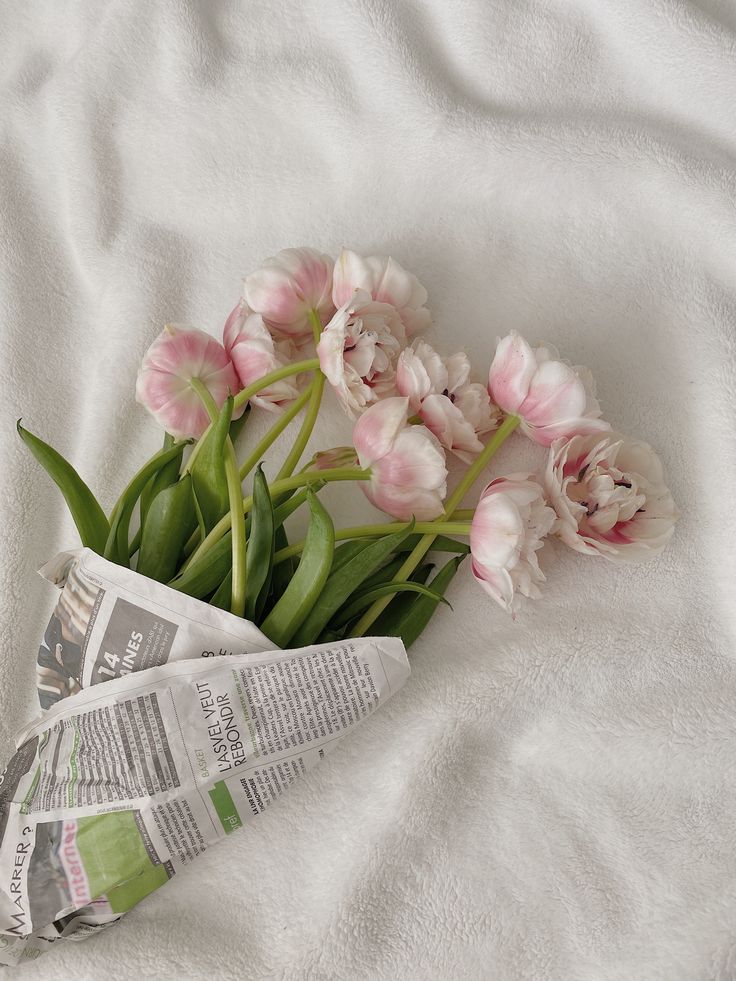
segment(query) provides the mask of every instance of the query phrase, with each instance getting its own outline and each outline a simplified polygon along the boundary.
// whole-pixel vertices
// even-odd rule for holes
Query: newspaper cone
[[[113,564],[87,549],[61,554],[40,571],[62,589],[38,656],[39,698],[47,711],[17,736],[17,751],[0,780],[0,965],[37,957],[60,939],[81,939],[111,924],[214,844],[254,818],[301,774],[316,764],[342,737],[389,698],[408,678],[409,668],[402,642],[394,638],[365,638],[280,652],[254,625]]]

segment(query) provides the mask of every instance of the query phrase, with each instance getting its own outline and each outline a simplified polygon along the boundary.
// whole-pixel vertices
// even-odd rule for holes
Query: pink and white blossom
[[[236,394],[241,386],[233,364],[223,346],[212,337],[199,329],[173,326],[166,327],[150,346],[143,359],[136,381],[136,398],[153,416],[166,431],[179,438],[200,437],[209,423],[209,418],[199,395],[191,384],[191,379],[198,379],[207,389],[217,405],[221,407],[229,394]]]
[[[515,474],[492,481],[484,490],[476,508],[470,531],[470,541],[473,575],[486,592],[508,612],[515,613],[519,594],[531,598],[540,596],[539,584],[545,581],[536,554],[555,521],[555,512],[545,504],[543,489],[529,474]]]
[[[395,366],[398,355],[405,341],[404,327],[395,309],[391,304],[374,301],[365,290],[356,290],[335,314],[323,331],[317,349],[321,369],[334,389],[341,404],[351,418],[356,418],[369,404],[395,392]]]
[[[373,300],[391,305],[398,312],[407,334],[411,336],[429,326],[432,317],[426,307],[427,291],[413,274],[406,270],[395,260],[389,256],[375,255],[363,257],[348,249],[343,249],[335,264],[334,270],[332,299],[337,308],[349,302],[354,291],[358,289],[367,291]]]
[[[407,398],[391,397],[379,401],[366,410],[355,425],[352,439],[362,468],[370,468],[372,476],[369,482],[361,481],[360,485],[371,502],[381,510],[400,520],[431,520],[441,514],[447,490],[447,472],[444,453],[436,437],[423,426],[408,424],[409,402]]]
[[[230,314],[224,328],[223,335],[224,346],[235,368],[242,389],[266,375],[298,359],[298,351],[293,341],[287,338],[276,340],[267,327],[261,315],[252,312],[242,300]],[[255,406],[273,411],[294,400],[300,393],[299,380],[301,376],[291,376],[268,386],[249,400]]]
[[[425,340],[418,340],[402,351],[397,364],[396,385],[398,393],[409,398],[411,408],[437,437],[442,445],[467,463],[484,448],[479,436],[497,428],[501,414],[493,404],[485,387],[469,380],[471,368],[467,354],[459,352],[444,360]]]
[[[671,494],[665,485],[661,462],[648,444],[610,432],[556,441],[550,450],[544,481],[548,497],[557,515],[554,531],[565,544],[584,554],[600,555],[616,563],[641,561],[659,554],[672,537],[675,523],[679,515]]]
[[[308,337],[312,335],[309,311],[315,311],[322,325],[329,320],[335,308],[332,299],[332,285],[333,259],[308,247],[283,249],[276,256],[265,259],[260,266],[245,279],[243,294],[245,302],[252,311],[260,314],[268,326],[277,333],[294,337]]]
[[[513,331],[499,342],[489,373],[489,392],[494,402],[506,412],[521,417],[524,432],[537,443],[548,446],[557,438],[610,430],[610,425],[600,418],[601,410],[595,397],[592,377],[586,368],[572,366],[560,361],[555,349],[544,347],[532,348],[524,338]]]

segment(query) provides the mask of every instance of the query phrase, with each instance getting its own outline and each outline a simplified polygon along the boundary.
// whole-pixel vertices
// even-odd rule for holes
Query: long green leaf
[[[413,521],[408,526],[394,534],[370,542],[335,571],[333,562],[333,571],[315,602],[310,613],[293,638],[295,647],[305,646],[314,642],[324,629],[332,617],[364,580],[378,569],[412,531],[414,523]]]
[[[221,410],[201,446],[191,470],[195,501],[204,529],[203,538],[229,509],[229,498],[225,467],[225,445],[230,429],[233,403],[232,398],[228,398],[223,405]]]
[[[140,523],[142,528],[149,508],[157,493],[177,482],[181,466],[185,446],[181,445],[179,455],[168,462],[149,480],[140,497]],[[162,448],[165,450],[170,448],[174,445],[175,439],[171,434],[166,433],[164,439]]]
[[[293,492],[286,501],[277,507],[274,507],[274,522],[276,527],[282,525],[293,513],[307,501],[309,490],[317,493],[326,485],[326,481],[316,481],[308,486],[297,492]]]
[[[288,587],[296,568],[296,562],[293,557],[273,565],[270,592],[261,615],[266,615],[280,599]],[[282,523],[275,528],[274,542],[276,551],[287,548],[289,544],[288,535]],[[274,513],[277,514],[280,508],[276,508]]]
[[[17,430],[20,437],[36,459],[43,467],[62,493],[78,531],[83,545],[89,547],[99,554],[103,554],[109,531],[109,523],[99,503],[87,485],[65,458],[49,445],[21,426],[20,418],[17,423]]]
[[[275,542],[274,512],[267,481],[260,464],[254,474],[253,489],[253,505],[251,513],[251,528],[247,552],[247,588],[245,610],[245,618],[255,622],[264,606],[271,580]]]
[[[209,601],[211,605],[228,612],[230,611],[232,595],[232,568],[230,568],[225,578]]]
[[[347,623],[361,611],[369,606],[376,600],[384,596],[402,592],[409,592],[425,596],[436,602],[437,594],[427,587],[418,583],[407,581],[397,581],[386,583],[366,591],[349,604],[342,608],[332,622],[337,627]],[[439,600],[452,609],[451,604],[440,595]]]
[[[140,551],[136,570],[143,575],[165,584],[175,573],[183,546],[196,522],[190,474],[186,474],[177,483],[163,489],[153,499],[143,525]]]
[[[416,597],[408,607],[399,623],[398,633],[408,650],[419,637],[428,624],[436,610],[440,601],[466,556],[456,556],[448,561],[440,570],[429,585],[434,597],[420,596]]]
[[[402,605],[399,601],[393,602],[387,607],[376,621],[371,629],[371,633],[376,636],[400,636],[400,630],[401,624],[408,611],[408,607],[415,601],[413,597],[409,597],[407,603]],[[409,577],[409,581],[426,584],[435,568],[434,564],[429,561],[419,566]]]
[[[202,599],[212,593],[224,579],[232,564],[232,551],[231,534],[229,530],[200,560],[190,565],[181,573],[169,581],[168,585],[176,590],[196,598]]]
[[[159,451],[142,467],[129,483],[115,506],[104,551],[104,557],[125,567],[129,566],[129,532],[130,520],[135,506],[147,482],[165,465],[179,454],[181,444],[176,444],[168,449]]]
[[[435,537],[431,547],[431,552],[441,552],[460,553],[466,556],[470,551],[470,547],[466,542],[462,542],[450,537],[441,535]],[[396,552],[411,552],[423,536],[416,534],[408,537]]]
[[[149,480],[141,495],[139,504],[140,518],[139,527],[130,543],[128,555],[131,559],[140,549],[143,525],[151,503],[159,492],[177,482],[181,468],[184,449],[182,444],[180,458],[174,458]],[[163,448],[167,449],[174,445],[175,438],[167,432],[164,437]]]
[[[321,593],[330,573],[334,550],[334,528],[331,518],[314,493],[309,493],[308,500],[310,511],[310,519],[304,547],[298,567],[287,587],[262,624],[261,629],[278,647],[285,648],[308,615]]]

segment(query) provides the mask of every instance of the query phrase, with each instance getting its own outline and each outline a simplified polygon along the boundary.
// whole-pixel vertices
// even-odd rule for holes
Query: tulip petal
[[[253,311],[261,314],[266,322],[275,330],[289,336],[308,336],[312,329],[309,320],[309,310],[315,310],[323,323],[334,312],[331,300],[332,274],[332,259],[310,248],[284,249],[275,256],[267,258],[260,267],[246,277],[243,292],[245,302]]]
[[[426,308],[427,292],[415,276],[390,257],[377,255],[363,257],[348,249],[343,249],[334,267],[332,300],[337,307],[348,301],[351,294],[355,289],[364,289],[378,302],[389,304],[397,310],[408,333],[413,334],[426,327],[430,321],[430,313]]]
[[[539,366],[530,384],[527,396],[517,409],[529,425],[545,426],[550,420],[581,418],[585,413],[587,402],[587,393],[582,382],[569,366],[557,361],[546,361]]]
[[[353,440],[362,467],[369,467],[389,452],[400,431],[408,422],[408,398],[394,397],[381,400],[365,411],[356,424],[353,431]]]
[[[515,413],[528,394],[531,381],[537,369],[537,364],[534,352],[525,339],[515,332],[511,333],[499,341],[491,366],[489,376],[489,391],[494,402],[507,412]]]
[[[210,421],[199,397],[189,383],[192,378],[197,378],[204,384],[219,408],[230,393],[235,394],[241,387],[235,370],[223,346],[207,334],[197,329],[169,326],[155,339],[144,357],[136,382],[136,400],[147,408],[165,430],[178,437],[201,436]]]

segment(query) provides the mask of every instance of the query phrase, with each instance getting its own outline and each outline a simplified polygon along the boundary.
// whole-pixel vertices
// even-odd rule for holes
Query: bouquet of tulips
[[[405,651],[421,636],[468,553],[473,577],[493,600],[515,617],[520,597],[537,597],[544,579],[537,555],[550,535],[586,555],[623,563],[657,555],[673,534],[677,511],[651,447],[613,432],[600,411],[588,370],[568,365],[549,347],[532,347],[515,332],[499,341],[484,382],[474,380],[466,354],[440,355],[421,335],[431,322],[425,287],[393,258],[343,251],[336,261],[310,248],[286,249],[246,277],[242,297],[225,323],[222,343],[198,329],[168,325],[150,346],[138,373],[136,397],[164,429],[163,447],[133,475],[108,516],[71,464],[19,423],[18,433],[64,494],[84,547],[56,557],[41,572],[63,590],[39,651],[39,695],[45,712],[18,736],[17,751],[0,780],[0,963],[19,963],[69,935],[84,936],[115,921],[218,839],[250,820],[404,683],[409,672]],[[549,450],[543,470],[496,477],[467,502],[495,452],[516,431]],[[328,483],[355,484],[386,518],[337,528],[319,494]],[[306,448],[328,399],[354,421],[351,446],[327,447],[304,460]],[[277,469],[268,464],[272,447],[301,413],[302,423]],[[273,421],[263,436],[252,438],[249,417],[258,411]],[[305,539],[295,538],[290,518],[302,508],[307,514]],[[462,466],[448,489],[448,453]]]
[[[655,556],[671,537],[677,514],[657,457],[648,445],[612,432],[602,415],[588,370],[566,364],[551,347],[532,347],[515,332],[499,341],[485,384],[473,380],[469,358],[462,352],[441,356],[421,335],[431,323],[426,291],[417,278],[389,256],[361,256],[345,248],[336,261],[310,248],[293,248],[268,259],[245,279],[242,298],[225,322],[222,343],[198,329],[167,325],[147,351],[138,375],[136,397],[165,431],[163,448],[136,473],[107,517],[90,490],[66,460],[19,424],[19,434],[61,488],[84,544],[113,562],[252,621],[279,647],[374,633],[401,636],[408,647],[424,629],[468,551],[474,578],[505,610],[515,613],[519,596],[536,597],[544,578],[536,554],[550,534],[581,553],[620,562]],[[471,509],[461,507],[500,445],[516,430],[550,450],[543,472],[498,476],[485,486]],[[393,521],[337,529],[319,498],[320,487],[336,481],[357,483],[370,502]],[[302,466],[302,456],[320,415],[326,386],[354,424],[352,445],[324,449]],[[304,412],[302,425],[277,473],[266,473],[269,452],[291,421]],[[247,415],[254,411],[273,414],[273,426],[255,445],[247,439]],[[302,506],[310,511],[305,541],[289,543],[285,521]],[[448,494],[446,454],[452,454],[467,467]],[[429,552],[453,554],[437,571],[425,560]],[[252,493],[244,496],[241,484],[252,473]],[[130,531],[136,508],[140,528]]]

